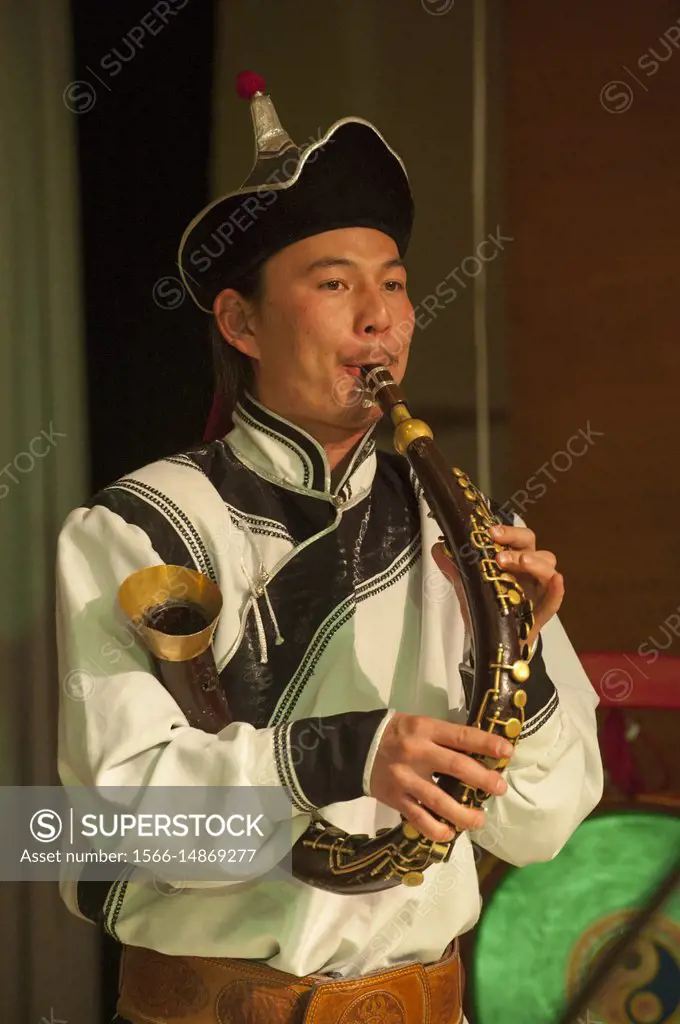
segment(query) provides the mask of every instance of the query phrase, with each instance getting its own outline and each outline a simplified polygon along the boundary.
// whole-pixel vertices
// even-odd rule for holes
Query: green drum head
[[[471,985],[475,1011],[474,1024],[553,1024],[590,969],[607,950],[671,868],[680,848],[680,818],[657,811],[610,811],[585,820],[555,860],[508,870],[485,904],[477,932],[471,967]],[[607,988],[582,1015],[581,1024],[680,1024],[680,893],[676,890],[638,939]]]

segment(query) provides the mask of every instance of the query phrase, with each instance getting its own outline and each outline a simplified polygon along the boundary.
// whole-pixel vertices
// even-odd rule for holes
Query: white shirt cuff
[[[379,745],[386,727],[396,711],[396,709],[389,709],[387,713],[377,729],[368,751],[363,776],[363,791],[365,796],[371,796],[369,788],[370,780],[373,766]]]

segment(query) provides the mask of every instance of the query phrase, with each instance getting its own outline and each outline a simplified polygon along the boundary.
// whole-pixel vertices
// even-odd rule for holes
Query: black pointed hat
[[[299,148],[281,126],[270,96],[265,94],[265,80],[251,72],[242,72],[237,79],[238,95],[250,101],[255,138],[255,159],[250,173],[239,189],[211,202],[188,224],[179,245],[178,264],[184,285],[197,305],[206,312],[212,312],[213,301],[222,289],[236,285],[243,276],[282,248],[306,237],[339,228],[358,226],[376,228],[393,238],[402,258],[407,250],[413,219],[413,202],[405,167],[377,129],[363,118],[347,117],[335,122],[321,138]]]

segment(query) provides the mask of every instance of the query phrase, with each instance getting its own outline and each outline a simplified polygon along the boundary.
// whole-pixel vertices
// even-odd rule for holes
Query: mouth
[[[342,369],[346,372],[357,377],[363,377],[368,372],[376,367],[384,365],[383,361],[374,363],[358,363],[344,364]]]

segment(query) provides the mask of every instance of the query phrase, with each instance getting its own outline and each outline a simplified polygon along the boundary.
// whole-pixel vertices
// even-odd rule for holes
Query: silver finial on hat
[[[287,132],[283,129],[270,96],[265,93],[265,80],[255,72],[245,71],[237,75],[236,88],[237,94],[243,99],[249,100],[255,138],[256,159],[278,155],[284,150],[295,146]]]

